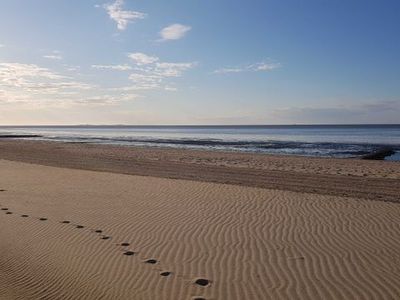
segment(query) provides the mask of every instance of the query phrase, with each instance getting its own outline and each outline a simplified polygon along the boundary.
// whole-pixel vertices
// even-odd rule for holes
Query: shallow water
[[[70,142],[78,142],[140,146],[156,146],[181,148],[254,152],[329,157],[358,157],[387,146],[393,147],[397,152],[388,160],[400,160],[400,125],[295,125],[275,126],[268,125],[264,126],[54,126],[0,127],[0,134],[37,134],[42,136],[36,139]]]

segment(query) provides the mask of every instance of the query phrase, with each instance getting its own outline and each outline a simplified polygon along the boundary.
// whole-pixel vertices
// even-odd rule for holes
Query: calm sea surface
[[[32,139],[72,142],[142,146],[183,148],[271,153],[280,154],[290,154],[312,156],[339,157],[355,157],[363,155],[387,146],[394,147],[396,154],[386,159],[393,160],[400,160],[400,125],[311,125],[307,126],[299,125],[273,126],[267,125],[265,126],[82,126],[0,127],[0,135],[9,134],[36,134],[42,137]]]

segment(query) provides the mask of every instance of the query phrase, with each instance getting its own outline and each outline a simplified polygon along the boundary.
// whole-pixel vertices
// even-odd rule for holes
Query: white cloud
[[[270,71],[281,67],[281,64],[277,63],[268,63],[262,62],[254,65],[250,68],[250,70],[255,71]]]
[[[191,30],[191,27],[189,26],[184,25],[180,24],[173,24],[164,28],[160,31],[161,40],[165,41],[168,40],[177,40],[183,38],[187,33],[187,32]]]
[[[63,58],[61,51],[56,50],[52,50],[50,54],[44,55],[43,54],[43,58],[45,58],[53,60],[62,60]]]
[[[136,100],[139,96],[135,94],[127,94],[115,95],[107,94],[105,95],[101,95],[84,97],[73,100],[74,104],[93,105],[116,105],[120,103],[122,101],[129,101]]]
[[[154,73],[162,77],[180,77],[184,71],[188,70],[192,68],[197,64],[195,63],[174,63],[160,62],[162,63],[157,63],[155,64]]]
[[[65,77],[56,73],[52,72],[46,68],[42,68],[38,66],[33,64],[11,63],[0,63],[0,82],[15,82],[15,83],[24,81],[27,78],[44,78],[56,80],[65,78]]]
[[[79,66],[75,66],[66,64],[62,65],[67,68],[65,69],[70,72],[75,72],[80,70],[82,68]]]
[[[0,44],[0,48],[2,48],[6,46],[4,44]]]
[[[146,54],[138,52],[134,53],[131,53],[127,55],[134,61],[134,63],[140,66],[142,65],[146,65],[154,63],[158,61],[159,59],[158,57],[146,55]]]
[[[0,63],[0,87],[11,89],[13,89],[22,93],[35,94],[55,94],[65,90],[84,90],[93,88],[93,86],[88,84],[75,81],[68,77],[53,72],[46,68],[42,68],[36,65],[32,64],[8,63]]]
[[[141,96],[140,91],[152,90],[169,91],[177,91],[173,79],[183,76],[186,71],[196,66],[195,62],[169,62],[161,61],[158,57],[140,53],[132,53],[128,56],[132,59],[133,64],[109,65],[92,65],[93,69],[104,70],[130,71],[127,79],[132,83],[124,87],[109,88],[81,81],[77,79],[80,74],[76,73],[79,67],[61,63],[62,70],[56,71],[38,65],[12,62],[0,62],[0,105],[10,105],[17,104],[27,108],[39,106],[48,107],[64,107],[74,105],[114,105],[126,101],[132,101]],[[73,73],[67,70],[75,71]]]
[[[133,85],[128,87],[116,88],[114,90],[126,91],[162,89],[170,91],[177,89],[172,87],[167,83],[173,78],[181,77],[184,72],[196,66],[196,62],[175,63],[177,62],[163,62],[157,57],[138,52],[136,53],[131,53],[128,55],[132,60],[134,64],[133,68],[134,72],[130,74],[128,78],[132,81]]]
[[[134,86],[133,85],[132,90],[150,90],[157,89],[161,87],[162,78],[159,76],[151,74],[146,74],[134,73],[129,76],[129,79],[133,82]]]
[[[61,75],[46,68],[41,67],[34,64],[10,63],[0,63],[0,90],[1,92],[0,103],[17,103],[29,105],[38,105],[46,103],[48,105],[59,105],[63,103],[78,103],[79,98],[86,93],[91,93],[96,92],[95,85],[81,82],[69,77]]]
[[[135,11],[123,10],[122,7],[124,4],[124,0],[116,0],[114,3],[110,4],[104,6],[110,18],[116,22],[117,24],[117,28],[120,30],[124,30],[127,28],[128,24],[138,19],[143,19],[147,16],[146,15],[145,13]]]
[[[155,88],[154,84],[148,77],[144,76],[143,78],[137,77],[138,87],[127,89],[111,89],[89,83],[82,82],[71,76],[66,76],[43,67],[33,64],[28,64],[9,62],[0,62],[0,105],[18,105],[22,107],[30,108],[39,106],[48,107],[66,107],[74,105],[91,105],[95,106],[110,105],[116,105],[122,102],[128,101],[132,101],[140,97],[135,91],[141,89],[151,89]],[[114,65],[109,66],[105,65],[106,69],[109,67],[126,70],[133,69],[128,65]],[[63,64],[65,72],[71,67],[80,68]],[[135,80],[133,75],[131,81]],[[97,65],[101,68],[105,66]]]
[[[175,87],[167,86],[166,86],[163,88],[167,91],[171,91],[174,92],[179,90]]]
[[[222,69],[218,69],[213,72],[217,74],[234,73],[239,73],[244,71],[244,69],[240,68],[220,68]]]
[[[48,59],[55,60],[61,60],[64,58],[60,55],[44,55],[43,57]]]
[[[124,71],[131,70],[132,68],[131,66],[124,64],[126,65],[92,65],[91,67],[95,69],[104,70],[113,70]]]
[[[227,67],[218,69],[213,72],[216,74],[239,73],[244,72],[254,72],[267,71],[271,71],[281,67],[281,63],[269,62],[260,62],[258,63],[246,65],[239,67]]]

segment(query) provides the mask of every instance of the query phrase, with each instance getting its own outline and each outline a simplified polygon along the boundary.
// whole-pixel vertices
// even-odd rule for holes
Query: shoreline
[[[190,148],[178,147],[173,147],[158,145],[150,145],[144,146],[144,145],[112,144],[83,141],[72,141],[54,140],[44,139],[45,136],[33,134],[0,134],[0,140],[4,139],[9,140],[24,140],[40,142],[75,144],[83,144],[104,146],[125,147],[129,147],[141,149],[145,149],[149,148],[169,150],[184,150],[206,152],[232,153],[256,155],[265,155],[272,156],[293,157],[317,158],[326,159],[352,159],[375,160],[384,160],[400,151],[400,149],[393,146],[381,145],[377,149],[365,154],[356,156],[333,157],[327,156],[305,155],[294,154],[274,153],[241,150],[215,149]],[[32,138],[39,138],[41,139],[32,140]]]
[[[0,159],[25,162],[49,166],[135,175],[218,183],[318,194],[351,197],[380,201],[399,202],[400,186],[400,162],[351,159],[323,158],[293,156],[195,150],[89,144],[5,139],[1,139],[0,144]]]
[[[361,299],[373,296],[378,299],[394,299],[399,295],[400,243],[400,228],[398,221],[400,210],[400,164],[396,162],[348,159],[325,159],[181,150],[138,148],[5,139],[0,141],[0,241],[0,298],[5,300],[22,299],[141,299],[145,300],[208,299],[256,300],[275,299]]]
[[[22,138],[29,138],[30,134],[36,135],[35,140],[64,142],[85,142],[106,145],[143,147],[164,147],[168,148],[231,152],[258,154],[283,155],[296,155],[308,157],[346,158],[374,159],[396,161],[400,161],[400,143],[398,139],[400,132],[400,125],[394,124],[363,124],[317,125],[284,125],[270,126],[266,125],[198,126],[185,125],[179,126],[150,126],[112,125],[108,126],[98,125],[64,126],[18,126],[0,127],[5,137],[10,137],[14,134]]]

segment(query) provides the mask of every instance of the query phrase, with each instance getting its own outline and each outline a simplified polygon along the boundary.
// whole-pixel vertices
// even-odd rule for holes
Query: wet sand
[[[351,197],[374,200],[398,202],[400,191],[400,162],[378,161],[355,159],[339,159],[317,158],[226,152],[130,147],[72,143],[44,142],[20,140],[1,140],[0,145],[0,159],[18,161],[53,166],[126,174],[229,184],[263,188]]]
[[[400,295],[400,223],[399,185],[400,164],[395,162],[320,159],[194,151],[134,148],[5,140],[0,142],[0,287],[0,299],[398,299]]]

